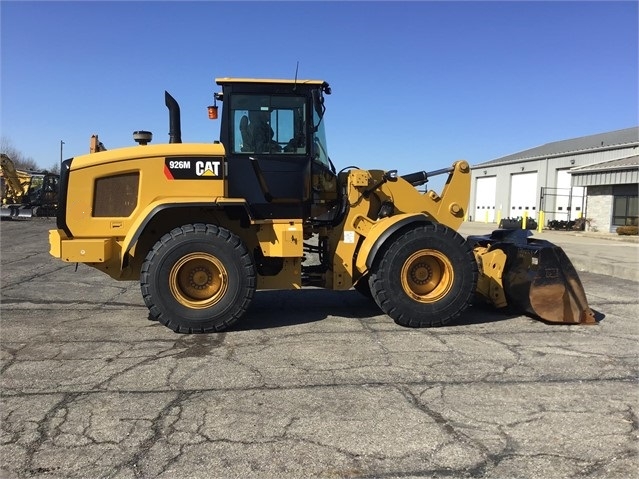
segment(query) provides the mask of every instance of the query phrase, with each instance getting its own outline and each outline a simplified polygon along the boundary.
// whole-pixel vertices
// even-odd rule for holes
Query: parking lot
[[[0,330],[2,351],[0,478],[9,478],[347,478],[631,478],[637,473],[639,424],[637,282],[588,272],[580,273],[591,306],[603,320],[596,326],[549,325],[524,316],[509,316],[480,305],[472,307],[456,324],[436,329],[408,329],[396,325],[356,291],[334,292],[312,289],[287,292],[259,291],[245,319],[231,332],[203,335],[180,335],[149,319],[136,282],[118,282],[84,265],[62,263],[48,256],[47,230],[54,227],[54,219],[35,218],[29,221],[4,221],[0,224],[2,297]]]

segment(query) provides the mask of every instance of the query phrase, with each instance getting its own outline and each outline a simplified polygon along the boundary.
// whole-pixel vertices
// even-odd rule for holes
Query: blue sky
[[[163,95],[165,88],[178,100],[182,111],[182,141],[206,142],[218,139],[219,123],[207,119],[206,107],[218,89],[213,78],[226,76],[292,78],[299,60],[299,77],[329,81],[334,93],[328,97],[326,123],[329,152],[338,169],[351,164],[365,168],[396,169],[401,173],[446,167],[461,157],[475,164],[553,141],[637,126],[638,119],[638,1],[610,2],[363,2],[292,2],[17,2],[1,1],[1,133],[13,146],[45,168],[59,161],[61,139],[64,143],[64,158],[88,152],[89,137],[96,132],[109,149],[132,145],[132,131],[144,129],[154,132],[154,143],[168,142],[168,117]]]

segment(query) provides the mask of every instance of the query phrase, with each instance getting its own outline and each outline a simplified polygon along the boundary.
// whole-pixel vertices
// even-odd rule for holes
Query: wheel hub
[[[198,290],[202,290],[206,288],[206,286],[212,282],[212,277],[210,273],[207,269],[201,267],[193,270],[189,277],[191,287]]]
[[[401,281],[402,287],[405,293],[414,300],[424,303],[433,303],[439,301],[449,292],[452,287],[454,276],[454,272],[451,261],[443,254],[439,251],[430,249],[423,249],[412,254],[404,263],[401,270]]]
[[[226,292],[228,287],[228,278],[226,269],[218,258],[208,253],[191,253],[178,260],[171,269],[169,276],[169,284],[171,292],[178,302],[184,306],[194,309],[202,309],[207,308],[219,302]]]
[[[428,280],[432,275],[432,270],[426,262],[421,262],[412,267],[410,273],[412,282],[418,285],[422,285],[426,284]]]

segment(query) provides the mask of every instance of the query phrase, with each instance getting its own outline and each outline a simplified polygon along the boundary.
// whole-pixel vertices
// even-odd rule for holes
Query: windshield
[[[314,160],[331,169],[331,163],[327,151],[326,137],[323,118],[325,110],[324,103],[324,99],[321,90],[313,90],[313,124],[314,128],[313,141],[313,148],[312,155]]]
[[[321,163],[330,169],[330,162],[327,151],[326,137],[323,118],[318,115],[317,111],[313,108],[313,121],[314,125],[317,125],[313,137],[313,159]]]

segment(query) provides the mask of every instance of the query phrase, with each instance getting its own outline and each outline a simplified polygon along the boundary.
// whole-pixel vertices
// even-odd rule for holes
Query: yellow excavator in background
[[[33,172],[16,169],[13,160],[3,152],[0,156],[0,175],[1,183],[0,187],[2,195],[0,211],[0,218],[25,219],[34,216],[55,216],[57,209],[59,175],[46,172]]]
[[[152,132],[134,131],[137,146],[101,151],[92,142],[92,153],[68,159],[62,165],[57,228],[49,231],[50,254],[66,262],[83,262],[119,280],[139,279],[142,295],[152,317],[176,332],[195,333],[221,331],[233,326],[248,309],[256,289],[298,289],[309,286],[340,290],[354,288],[371,299],[398,324],[411,327],[437,326],[456,320],[478,296],[496,306],[551,322],[574,324],[596,322],[577,274],[562,249],[550,243],[530,238],[528,232],[495,231],[492,235],[464,238],[457,232],[465,217],[470,193],[471,169],[462,159],[441,170],[400,175],[394,170],[368,170],[350,166],[337,171],[327,152],[325,129],[325,98],[332,90],[323,80],[285,80],[220,78],[215,81],[222,87],[209,111],[209,118],[218,118],[217,101],[223,102],[219,141],[211,143],[182,143],[179,105],[166,91],[164,100],[169,110],[169,144],[150,145]],[[449,175],[442,192],[419,192],[417,188],[439,173]]]

